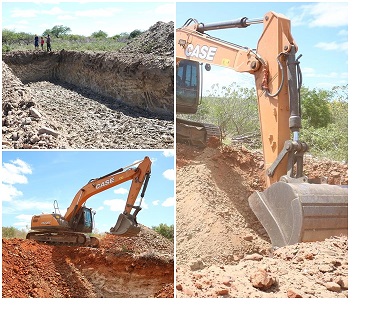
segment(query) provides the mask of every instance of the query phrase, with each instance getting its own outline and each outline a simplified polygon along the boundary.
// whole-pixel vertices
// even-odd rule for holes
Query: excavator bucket
[[[251,208],[269,235],[273,247],[279,247],[304,242],[321,241],[334,236],[347,235],[348,231],[348,190],[347,186],[343,186],[323,184],[297,183],[276,182],[263,192],[255,192],[249,198],[249,203]]]
[[[141,229],[140,228],[134,219],[132,215],[128,214],[128,215],[121,213],[119,216],[115,226],[110,229],[110,234],[123,236],[126,237],[132,237],[138,235]]]

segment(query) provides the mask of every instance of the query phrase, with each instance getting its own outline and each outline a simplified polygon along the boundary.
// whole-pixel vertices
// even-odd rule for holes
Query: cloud
[[[30,228],[32,216],[34,215],[21,214],[15,217],[18,221],[14,222],[13,225],[14,226],[21,229]]]
[[[32,170],[29,164],[19,159],[18,159],[2,164],[2,169],[1,173],[2,179],[1,191],[3,196],[1,200],[10,202],[15,198],[23,195],[24,194],[12,185],[17,184],[27,184],[28,180],[25,174],[32,174]]]
[[[23,193],[15,188],[14,186],[6,184],[2,184],[1,187],[2,201],[4,202],[8,202],[12,201],[12,199],[23,195]]]
[[[175,155],[175,151],[172,149],[165,149],[167,150],[163,150],[163,156],[168,157],[173,157]]]
[[[212,91],[212,86],[218,84],[220,88],[223,86],[230,86],[233,82],[240,86],[249,89],[253,89],[255,86],[255,82],[254,77],[249,74],[242,74],[233,70],[227,68],[219,67],[213,65],[211,71],[209,72],[204,71],[203,86],[203,95],[208,96]]]
[[[162,202],[162,206],[165,207],[171,207],[175,205],[175,199],[174,197],[170,197],[168,198]]]
[[[348,74],[347,73],[343,73],[331,72],[327,74],[324,74],[316,73],[315,69],[308,67],[306,67],[302,69],[302,72],[303,76],[310,78],[324,78],[339,79],[343,78],[343,79],[347,78]]]
[[[65,11],[58,7],[54,7],[47,10],[26,9],[15,9],[11,10],[11,17],[14,18],[33,18],[38,16],[41,17],[44,15],[61,15],[65,13]]]
[[[11,17],[14,18],[27,18],[36,17],[39,12],[37,10],[33,9],[23,10],[19,9],[15,9],[11,11]]]
[[[329,3],[323,2],[325,3],[317,3],[313,5],[309,6],[309,13],[313,18],[309,25],[312,27],[316,26],[319,27],[337,27],[344,26],[348,25],[348,3]]]
[[[315,45],[316,49],[317,48],[328,51],[341,51],[348,52],[348,42],[336,43],[338,42],[320,42]]]
[[[80,11],[77,11],[75,14],[76,16],[81,17],[98,17],[96,18],[105,17],[112,17],[121,13],[122,11],[122,9],[121,8],[109,7],[110,8],[96,9]]]
[[[159,205],[160,201],[159,200],[155,200],[151,203],[155,206]]]
[[[173,181],[175,180],[175,170],[173,169],[169,169],[163,172],[163,176],[167,179]]]
[[[128,192],[128,190],[124,188],[121,188],[114,190],[114,193],[117,194],[127,194]]]
[[[310,27],[340,27],[348,25],[348,3],[346,2],[334,3],[336,2],[321,2],[302,6],[296,8],[294,7],[290,9],[287,15],[291,20],[293,26],[306,25]]]
[[[12,161],[9,162],[11,163],[3,163],[2,168],[2,181],[3,183],[14,184],[24,184],[28,183],[27,176],[26,178],[25,174],[32,174],[32,170],[29,164],[19,159]]]
[[[109,199],[111,200],[106,200],[102,203],[107,206],[108,206],[110,211],[117,212],[123,212],[125,208],[126,202],[125,200],[117,199]],[[144,199],[143,200],[141,206],[144,209],[148,209],[148,205],[146,203]],[[134,205],[138,205],[136,201]]]
[[[19,211],[22,210],[26,211],[28,210],[32,210],[36,213],[33,214],[40,214],[40,212],[50,213],[54,210],[53,205],[53,203],[48,202],[44,202],[28,200],[23,200],[19,201],[13,201],[12,206]],[[63,212],[62,211],[60,210],[62,214]]]
[[[175,3],[168,3],[166,4],[162,4],[155,8],[154,12],[157,14],[161,15],[161,14],[165,15],[169,15],[173,17],[176,11],[176,7]]]

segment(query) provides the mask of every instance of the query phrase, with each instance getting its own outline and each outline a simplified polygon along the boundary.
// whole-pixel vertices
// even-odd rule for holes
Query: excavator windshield
[[[176,81],[176,90],[177,112],[180,113],[184,113],[188,114],[192,113],[196,113],[200,100],[200,80],[199,63],[187,60],[181,60],[177,68]]]

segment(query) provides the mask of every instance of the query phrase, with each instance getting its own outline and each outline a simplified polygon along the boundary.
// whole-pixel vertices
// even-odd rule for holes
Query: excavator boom
[[[263,192],[256,192],[249,197],[249,205],[268,233],[274,247],[278,247],[304,241],[314,241],[341,234],[347,234],[348,226],[348,186],[333,186],[326,184],[311,184],[303,172],[303,156],[309,147],[298,138],[301,126],[300,103],[301,75],[299,59],[296,55],[298,47],[292,36],[290,20],[283,15],[268,11],[262,19],[249,21],[246,17],[233,21],[205,24],[191,18],[180,28],[176,29],[176,61],[179,65],[178,71],[184,78],[193,74],[184,74],[184,67],[200,63],[211,64],[231,69],[241,73],[248,73],[254,76],[257,95],[265,169],[265,177],[267,189]],[[207,31],[232,28],[245,28],[253,24],[263,24],[263,31],[258,41],[256,51],[207,35]],[[177,108],[179,113],[193,113],[197,110],[199,94],[198,86],[195,93],[187,87],[188,80],[184,79],[186,86],[182,88],[177,87]],[[196,87],[202,81],[196,81]],[[184,137],[189,138],[189,132]]]

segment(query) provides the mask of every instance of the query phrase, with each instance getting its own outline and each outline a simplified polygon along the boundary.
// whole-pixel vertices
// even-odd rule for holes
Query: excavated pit
[[[173,23],[159,22],[117,52],[68,51],[64,50],[52,52],[36,51],[18,51],[3,54],[2,124],[3,148],[30,149],[68,148],[127,149],[143,148],[158,149],[174,147],[174,97],[173,34]]]
[[[3,54],[3,60],[13,71],[16,76],[25,84],[42,81],[47,81],[57,84],[68,84],[80,89],[87,89],[98,95],[111,98],[130,106],[166,114],[173,113],[172,80],[171,60],[165,58],[160,60],[167,61],[165,65],[142,58],[130,58],[118,52],[89,52],[67,51],[62,50],[58,52],[19,52]]]
[[[12,239],[2,239],[2,279],[3,283],[2,296],[6,298],[147,298],[173,298],[174,265],[173,258],[173,243],[145,227],[139,237],[129,238],[120,238],[110,235],[103,238],[99,249],[84,247],[60,246],[45,245],[32,240]]]

